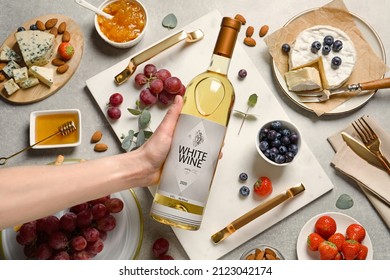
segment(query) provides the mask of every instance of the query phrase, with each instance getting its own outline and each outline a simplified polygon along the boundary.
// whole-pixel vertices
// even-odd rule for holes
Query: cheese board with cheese
[[[2,76],[0,80],[0,94],[1,98],[8,102],[16,104],[31,104],[42,100],[50,96],[56,92],[69,81],[77,69],[82,58],[84,41],[82,31],[76,22],[67,16],[59,14],[47,14],[30,20],[20,25],[13,30],[8,37],[0,46],[0,72]],[[70,48],[72,53],[71,57],[66,57],[66,59],[60,55],[59,48],[61,44]]]

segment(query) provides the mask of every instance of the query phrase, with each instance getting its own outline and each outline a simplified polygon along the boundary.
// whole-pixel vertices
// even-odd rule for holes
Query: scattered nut
[[[66,27],[66,22],[61,22],[58,28],[58,32],[59,34],[63,34],[66,30],[67,26]]]
[[[102,135],[103,136],[101,131],[96,131],[91,137],[91,138],[90,142],[92,143],[96,143],[100,141],[102,139]]]
[[[95,143],[94,150],[94,151],[99,152],[105,152],[108,148],[108,146],[106,144],[102,143],[97,143],[96,145]]]
[[[254,27],[252,26],[248,26],[246,30],[246,37],[252,37],[252,36],[254,32]]]
[[[1,82],[5,81],[6,77],[1,73],[0,74],[0,82]]]
[[[245,25],[246,23],[246,19],[240,14],[236,14],[235,18],[234,16],[235,19],[240,21],[242,25]]]
[[[275,251],[269,248],[266,248],[263,250],[256,248],[254,253],[252,253],[246,256],[245,259],[248,260],[279,260],[281,259],[277,256]]]
[[[54,27],[50,29],[50,33],[54,35],[56,38],[58,34],[58,29],[55,27]]]
[[[269,31],[269,27],[268,25],[264,25],[260,28],[259,35],[260,37],[264,37],[268,32]]]
[[[47,30],[46,29],[45,24],[41,21],[39,20],[37,20],[36,23],[37,28],[41,31]]]
[[[47,30],[48,30],[52,28],[57,24],[58,20],[57,18],[52,18],[48,20],[47,20],[45,24],[46,31]]]
[[[54,58],[52,61],[52,65],[56,66],[60,66],[65,64],[65,60],[64,62],[61,58]]]
[[[244,40],[244,44],[248,46],[252,47],[256,46],[256,42],[253,38],[249,37],[246,37]]]
[[[64,31],[63,35],[62,36],[62,42],[69,42],[71,38],[71,36],[69,32],[68,31]]]
[[[57,74],[62,74],[66,72],[69,68],[69,65],[68,64],[64,64],[62,65],[57,67],[57,71],[56,69]]]

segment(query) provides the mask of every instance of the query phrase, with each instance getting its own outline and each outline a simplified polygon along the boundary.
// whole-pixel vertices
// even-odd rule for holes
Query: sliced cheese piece
[[[307,67],[311,67],[316,69],[319,73],[321,80],[321,85],[322,83],[321,89],[328,89],[329,87],[329,83],[327,79],[323,63],[322,57],[318,57],[318,58],[305,64],[299,66],[291,69],[292,70],[296,70],[301,69]]]
[[[40,81],[50,87],[53,83],[54,71],[52,68],[37,66],[32,66],[29,70],[30,73],[35,77],[39,79],[39,81]]]
[[[27,30],[25,31],[16,32],[15,36],[25,62],[28,67],[35,65],[40,66],[44,66],[49,62],[51,57],[53,53],[55,42],[55,36],[49,33],[37,30]]]
[[[14,93],[20,89],[20,88],[17,83],[14,83],[16,82],[12,79],[9,79],[8,81],[4,83],[4,86],[5,90],[9,96],[10,96]]]
[[[30,77],[25,80],[19,83],[19,86],[24,89],[26,89],[34,86],[39,84],[40,83],[38,78],[34,77]]]
[[[322,85],[320,75],[318,70],[312,67],[306,67],[290,71],[285,73],[286,82],[290,91],[310,91],[314,90],[321,89]]]
[[[0,53],[0,60],[3,61],[16,61],[18,62],[22,60],[21,56],[18,54],[12,49],[6,45],[3,45],[2,50]]]
[[[16,69],[20,68],[20,65],[15,62],[16,61],[10,60],[12,61],[9,61],[7,65],[2,69],[4,73],[9,77],[7,78],[12,78],[13,76],[13,70]]]
[[[13,77],[16,83],[19,83],[27,79],[28,77],[28,71],[27,67],[20,67],[22,68],[13,69]]]

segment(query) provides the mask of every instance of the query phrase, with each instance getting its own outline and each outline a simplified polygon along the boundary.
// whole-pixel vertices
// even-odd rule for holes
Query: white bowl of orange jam
[[[114,17],[112,19],[108,19],[100,15],[95,15],[95,28],[102,39],[111,45],[118,48],[128,48],[134,46],[142,40],[146,31],[148,23],[148,15],[145,8],[141,2],[134,0],[105,0],[98,8]]]
[[[57,148],[74,147],[80,145],[82,136],[81,121],[81,114],[79,109],[57,109],[55,110],[49,110],[35,111],[30,113],[30,146],[58,132],[60,127],[64,124],[71,121],[75,124],[76,129],[66,133],[63,135],[60,133],[41,142],[33,147],[33,149],[42,149]]]

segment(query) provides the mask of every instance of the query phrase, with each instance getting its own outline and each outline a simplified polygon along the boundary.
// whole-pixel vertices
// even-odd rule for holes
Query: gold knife
[[[357,155],[371,164],[382,169],[383,169],[383,167],[381,163],[375,155],[362,144],[350,135],[345,132],[341,132],[341,135],[343,139],[346,143]]]

